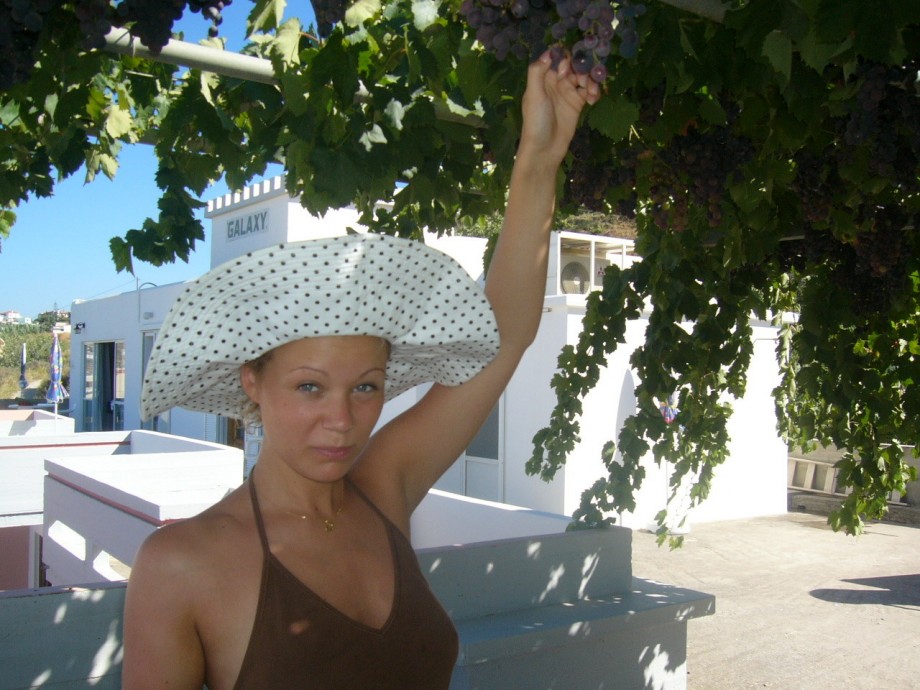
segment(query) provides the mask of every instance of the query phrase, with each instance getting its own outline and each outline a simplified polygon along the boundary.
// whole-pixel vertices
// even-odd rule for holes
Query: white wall
[[[565,516],[533,510],[507,504],[480,500],[437,490],[431,490],[411,517],[412,545],[416,549],[558,533],[564,532],[571,521]]]
[[[21,410],[0,410],[0,437],[25,436],[41,436],[70,434],[74,432],[74,419],[59,414],[55,415],[52,411],[20,409]]]
[[[508,387],[507,398],[506,491],[505,500],[514,504],[569,515],[579,506],[582,493],[607,472],[600,457],[604,445],[609,439],[615,442],[623,423],[635,410],[634,388],[638,381],[628,362],[634,350],[643,343],[648,316],[627,324],[625,342],[609,357],[595,388],[584,398],[579,442],[550,485],[525,475],[524,464],[531,456],[533,435],[547,424],[556,398],[549,385],[556,368],[563,333],[567,342],[576,343],[584,310],[584,299],[576,296],[548,296],[539,334]],[[754,352],[745,397],[732,401],[734,412],[729,425],[729,459],[717,469],[708,499],[691,513],[689,523],[785,513],[786,507],[786,447],[777,434],[771,390],[780,382],[774,350],[776,329],[764,323],[754,324]],[[657,466],[650,452],[643,462],[647,476],[636,495],[637,511],[619,516],[618,523],[634,528],[648,528],[654,524],[656,514],[668,504],[670,468]]]
[[[228,194],[209,202],[206,217],[212,221],[211,238],[211,267],[215,267],[238,256],[279,243],[342,235],[349,228],[365,230],[358,222],[358,211],[353,207],[331,209],[322,217],[312,216],[296,199],[289,196],[286,190],[283,176],[277,176],[233,194]]]
[[[526,474],[525,465],[532,455],[532,439],[535,433],[546,424],[555,401],[555,396],[549,384],[555,368],[558,354],[568,338],[566,309],[558,305],[567,303],[568,297],[548,298],[547,303],[552,310],[544,313],[535,342],[526,352],[505,394],[505,500],[510,503],[556,513],[566,513],[564,495],[566,477],[564,472],[559,472],[552,484]]]
[[[284,179],[278,176],[235,193],[225,195],[209,202],[206,216],[212,220],[211,237],[211,268],[243,254],[285,240],[288,223],[287,203],[290,198],[284,188]],[[243,233],[234,232],[237,223],[242,225]],[[250,224],[247,232],[247,224],[258,223],[254,229]]]
[[[0,515],[8,516],[39,514],[43,511],[43,484],[45,459],[51,457],[80,456],[128,453],[127,434],[122,432],[102,432],[104,433],[68,434],[58,436],[28,437],[8,437],[0,439]]]
[[[777,329],[762,323],[754,326],[754,348],[745,397],[732,401],[734,412],[727,427],[731,438],[729,449],[731,459],[717,469],[712,491],[706,501],[691,512],[691,522],[703,522],[730,518],[735,519],[764,515],[785,513],[787,506],[786,485],[787,449],[777,432],[776,416],[772,391],[780,382],[780,375],[775,353]]]
[[[132,432],[131,454],[115,456],[57,457],[45,461],[44,561],[48,568],[48,579],[56,585],[71,585],[125,578],[126,572],[120,565],[130,566],[143,539],[160,526],[172,520],[190,517],[212,505],[243,481],[243,453],[237,449],[147,432]]]

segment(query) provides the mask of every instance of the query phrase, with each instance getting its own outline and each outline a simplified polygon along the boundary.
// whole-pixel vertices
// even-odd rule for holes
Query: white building
[[[7,324],[16,324],[27,325],[32,323],[32,319],[29,317],[25,317],[17,311],[13,310],[0,312],[0,323]]]
[[[569,516],[578,506],[582,492],[602,474],[601,449],[606,440],[615,439],[623,420],[635,411],[635,376],[628,364],[631,351],[644,341],[645,318],[629,324],[625,344],[611,357],[598,385],[585,402],[580,444],[551,484],[525,474],[524,466],[532,451],[532,437],[545,425],[556,399],[549,385],[561,346],[577,341],[587,294],[608,263],[627,265],[634,260],[631,241],[572,233],[554,233],[543,317],[538,337],[490,418],[468,450],[442,478],[436,488],[461,494]],[[248,466],[258,454],[259,436],[246,434],[234,420],[178,409],[143,424],[138,413],[143,369],[159,327],[183,284],[162,286],[147,286],[113,297],[74,303],[72,308],[71,399],[78,432],[144,428],[244,447]],[[754,356],[745,397],[734,402],[730,459],[718,470],[709,499],[690,515],[694,521],[740,518],[786,512],[786,448],[777,435],[771,391],[779,381],[774,354],[775,329],[765,323],[754,323]],[[207,217],[212,221],[211,263],[213,267],[244,253],[276,243],[361,231],[354,208],[331,212],[321,219],[310,215],[286,190],[280,176],[208,203]],[[621,516],[620,525],[646,528],[667,502],[667,468],[658,468],[650,458],[635,514]],[[429,238],[429,243],[455,257],[474,278],[481,278],[484,240],[460,237]],[[415,389],[386,404],[382,423],[412,404],[424,391]]]

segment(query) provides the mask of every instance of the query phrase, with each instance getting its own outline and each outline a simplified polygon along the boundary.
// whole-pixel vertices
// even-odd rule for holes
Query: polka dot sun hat
[[[386,374],[387,400],[418,384],[432,381],[447,385],[463,384],[481,370],[498,352],[498,333],[490,305],[478,285],[454,259],[417,241],[381,235],[348,235],[335,238],[283,244],[250,253],[217,267],[190,284],[172,306],[160,330],[146,370],[141,403],[142,418],[149,418],[174,406],[239,418],[247,399],[239,381],[239,366],[274,348],[305,337],[337,335],[375,335],[390,341],[391,353]]]

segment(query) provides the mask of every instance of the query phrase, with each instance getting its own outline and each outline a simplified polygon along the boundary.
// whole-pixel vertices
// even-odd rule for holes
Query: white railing
[[[851,494],[852,488],[840,486],[839,473],[836,463],[840,457],[840,452],[830,448],[813,454],[790,453],[787,462],[787,488],[796,490],[825,495],[844,497]],[[889,494],[887,502],[895,504],[906,503],[920,507],[920,480],[913,482],[909,482],[905,494],[894,491]],[[915,467],[918,467],[918,460],[912,456],[913,447],[904,446],[904,462]]]

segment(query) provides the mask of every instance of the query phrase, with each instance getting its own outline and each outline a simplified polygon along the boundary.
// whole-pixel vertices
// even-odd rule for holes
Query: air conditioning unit
[[[587,294],[591,289],[591,280],[590,265],[586,257],[567,255],[563,254],[561,263],[560,278],[560,286],[564,294]]]
[[[621,248],[608,238],[573,233],[555,232],[548,263],[546,295],[562,294],[577,295],[585,295],[601,286],[605,269],[614,262],[619,263],[618,258]]]

